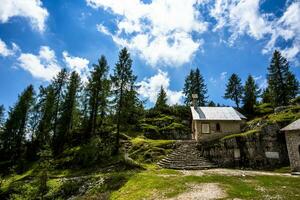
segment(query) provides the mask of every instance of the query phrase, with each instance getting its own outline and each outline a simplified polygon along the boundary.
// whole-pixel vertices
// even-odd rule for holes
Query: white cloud
[[[231,33],[231,37],[229,39],[229,44],[232,45],[239,36],[247,35],[257,40],[267,39],[268,41],[261,53],[269,53],[276,49],[280,49],[289,60],[293,60],[300,53],[300,2],[298,1],[290,4],[280,18],[276,18],[274,14],[270,13],[261,13],[260,8],[260,4],[263,0],[214,0],[214,6],[210,11],[210,15],[215,18],[217,22],[213,29],[214,31],[223,30],[223,28],[228,28]],[[279,38],[292,42],[292,45],[283,49],[279,48],[276,43]]]
[[[263,78],[262,75],[258,75],[260,76],[255,76],[252,78],[256,81],[261,80]]]
[[[227,76],[227,72],[223,72],[220,74],[220,78],[223,82],[225,80]]]
[[[7,47],[6,43],[0,38],[0,56],[7,57],[7,56],[11,56],[15,55],[18,50],[19,52],[19,47],[14,43],[12,43],[12,48]]]
[[[216,77],[210,77],[209,80],[210,81],[212,85],[217,86],[218,83],[223,82],[224,82],[227,76],[228,72],[221,72],[219,76],[220,77],[214,78]],[[222,84],[223,86],[223,83]]]
[[[24,17],[29,19],[32,26],[39,31],[42,32],[45,30],[45,22],[49,14],[48,13],[47,9],[43,8],[42,6],[42,2],[39,0],[0,0],[0,21],[1,23],[5,23],[9,21],[12,17],[21,16],[19,17]]]
[[[111,34],[106,27],[101,24],[97,24],[96,26],[98,31],[103,33],[107,35],[111,35]]]
[[[259,89],[261,89],[262,90],[267,88],[268,87],[268,83],[267,79],[261,79],[260,83],[259,84]]]
[[[290,5],[276,24],[277,30],[273,33],[271,41],[269,45],[270,49],[272,49],[272,44],[274,48],[274,43],[271,43],[276,40],[280,37],[287,41],[291,39],[292,43],[291,47],[288,47],[284,49],[282,49],[282,53],[290,60],[294,60],[297,55],[299,54],[300,50],[300,2],[295,2]]]
[[[55,52],[47,46],[42,46],[41,48],[40,46],[39,54],[37,55],[32,54],[28,53],[21,53],[21,54],[18,59],[18,63],[20,67],[29,72],[30,72],[33,77],[38,78],[45,81],[50,81],[60,70],[61,69],[56,59]]]
[[[88,66],[89,62],[89,60],[80,57],[70,56],[67,51],[64,51],[63,53],[64,61],[68,68],[69,68],[73,71],[76,71],[82,78],[85,83],[88,79],[87,77],[89,72]]]
[[[157,99],[157,96],[160,90],[161,86],[164,88],[167,94],[168,100],[169,105],[180,104],[182,99],[183,95],[182,91],[173,91],[169,89],[170,83],[170,79],[167,72],[162,72],[164,71],[159,70],[157,74],[151,77],[147,78],[137,84],[140,85],[140,89],[139,87],[138,92],[143,98],[148,98],[150,102],[155,103]]]
[[[270,24],[266,20],[266,16],[261,14],[259,11],[259,6],[260,0],[215,0],[215,3],[213,9],[211,9],[210,14],[217,20],[217,24],[214,28],[215,31],[225,27],[229,27],[229,28],[232,33],[230,40],[231,45],[239,36],[247,34],[256,39],[262,39],[266,34],[270,33],[271,29]]]
[[[160,64],[164,65],[179,66],[189,61],[195,53],[201,46],[203,42],[202,40],[197,40],[192,37],[192,33],[203,33],[207,28],[207,23],[203,22],[197,7],[201,6],[202,1],[198,0],[154,0],[149,3],[144,3],[139,0],[86,0],[88,5],[94,8],[102,8],[114,14],[119,16],[117,23],[117,31],[113,33],[109,32],[102,24],[96,25],[99,31],[111,36],[115,43],[121,46],[126,46],[144,59],[153,66]]]
[[[210,77],[209,81],[214,85],[218,84],[217,83],[217,80],[213,77]]]

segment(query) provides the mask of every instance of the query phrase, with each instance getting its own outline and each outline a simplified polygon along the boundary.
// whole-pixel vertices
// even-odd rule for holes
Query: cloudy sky
[[[139,92],[141,98],[148,99],[148,107],[155,101],[158,90],[162,86],[167,90],[169,104],[182,103],[182,89],[185,77],[191,69],[198,67],[203,75],[207,84],[209,99],[219,103],[230,105],[233,103],[222,98],[226,82],[231,73],[238,73],[243,81],[251,73],[255,78],[258,85],[262,88],[266,86],[266,72],[273,50],[278,49],[290,60],[291,70],[300,78],[300,1],[284,0],[112,0],[66,0],[62,1],[44,0],[0,0],[0,103],[7,107],[15,102],[18,94],[30,83],[37,87],[42,84],[46,85],[61,68],[65,67],[71,70],[76,70],[85,81],[92,64],[103,54],[107,57],[111,70],[117,61],[118,51],[123,47],[127,47],[132,55],[134,72],[138,76]]]

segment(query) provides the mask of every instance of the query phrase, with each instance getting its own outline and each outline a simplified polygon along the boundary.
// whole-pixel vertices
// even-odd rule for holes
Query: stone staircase
[[[187,140],[185,141],[178,141],[177,147],[173,152],[163,159],[161,160],[157,163],[160,167],[165,168],[173,169],[188,170],[198,170],[205,169],[214,168],[218,167],[207,159],[201,156],[201,152],[197,149],[197,142],[194,140]]]

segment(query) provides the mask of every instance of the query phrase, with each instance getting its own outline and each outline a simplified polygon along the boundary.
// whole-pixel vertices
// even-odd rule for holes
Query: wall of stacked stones
[[[199,144],[199,149],[204,157],[210,159],[216,163],[221,167],[253,168],[259,169],[268,168],[272,168],[282,166],[287,166],[289,162],[287,150],[284,133],[280,132],[280,127],[276,124],[268,125],[263,127],[260,132],[255,133],[244,136],[239,136],[226,139],[221,139],[214,141]]]
[[[295,171],[300,172],[300,131],[298,130],[296,131],[290,131],[286,132],[285,137],[286,135],[287,144],[287,148],[289,152],[289,158],[291,166],[292,171]]]

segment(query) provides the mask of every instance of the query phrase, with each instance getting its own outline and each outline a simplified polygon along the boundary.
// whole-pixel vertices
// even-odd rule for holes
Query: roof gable
[[[239,121],[243,119],[246,119],[246,117],[231,107],[191,107],[191,109],[193,120],[222,120],[235,121]]]
[[[287,131],[300,130],[300,119],[297,120],[285,127],[280,130],[282,131]]]

